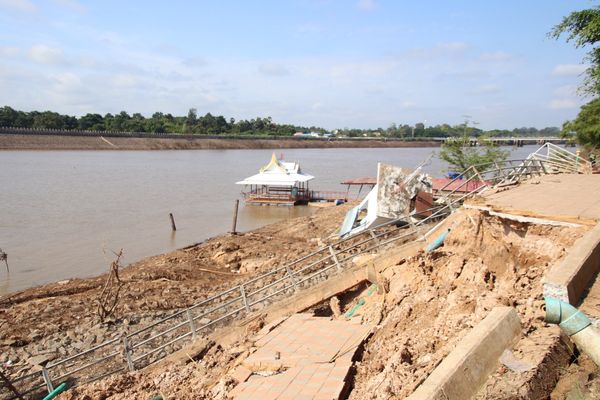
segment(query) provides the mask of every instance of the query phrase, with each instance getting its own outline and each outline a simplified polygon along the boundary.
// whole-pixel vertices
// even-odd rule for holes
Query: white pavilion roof
[[[235,183],[241,185],[260,185],[283,186],[293,186],[301,182],[306,182],[314,179],[314,176],[302,173],[299,164],[294,162],[284,162],[277,159],[274,153],[273,154],[271,160],[267,165],[260,169],[259,173]]]

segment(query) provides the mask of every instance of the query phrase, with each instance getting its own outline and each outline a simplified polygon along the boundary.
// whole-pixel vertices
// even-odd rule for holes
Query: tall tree
[[[581,110],[575,120],[567,122],[563,127],[563,132],[567,134],[566,137],[570,133],[575,133],[578,142],[593,148],[600,148],[600,98],[597,98],[582,106]]]
[[[591,64],[586,71],[586,78],[581,89],[584,93],[596,96],[600,94],[600,49],[596,45],[600,40],[600,5],[593,8],[574,12],[563,18],[562,22],[555,26],[549,34],[552,38],[558,39],[561,35],[566,34],[566,42],[574,42],[576,48],[592,47],[587,54],[585,60]]]
[[[586,71],[586,77],[580,89],[583,94],[592,96],[596,99],[583,106],[575,120],[566,122],[563,126],[563,134],[567,135],[575,133],[578,141],[582,145],[596,149],[600,147],[600,120],[597,115],[600,110],[600,103],[598,97],[600,93],[600,49],[597,45],[600,40],[600,5],[593,8],[574,12],[563,18],[562,22],[555,26],[549,35],[556,39],[565,33],[567,42],[573,41],[576,48],[591,47],[586,56],[585,61],[589,62],[589,66]]]

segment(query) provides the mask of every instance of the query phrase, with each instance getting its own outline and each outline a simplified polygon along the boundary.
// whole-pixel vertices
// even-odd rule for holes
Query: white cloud
[[[552,75],[557,76],[568,76],[579,75],[585,71],[589,66],[582,64],[560,64],[556,65],[552,71]]]
[[[95,68],[101,65],[101,63],[95,58],[91,56],[87,55],[84,55],[80,57],[78,61],[78,65],[84,68]]]
[[[389,60],[371,60],[371,61],[336,63],[329,67],[329,74],[332,78],[353,80],[361,78],[370,78],[368,79],[378,78],[390,75],[388,74],[397,68],[397,63]],[[324,72],[318,69],[317,74],[323,73]]]
[[[12,9],[24,12],[33,12],[37,11],[37,7],[29,0],[0,0],[0,7]]]
[[[129,88],[134,87],[138,83],[138,79],[134,75],[128,74],[118,74],[113,77],[112,81],[113,85],[119,88]]]
[[[476,94],[490,94],[499,93],[501,90],[500,86],[499,86],[495,84],[486,84],[475,87],[467,93]]]
[[[188,67],[192,68],[197,67],[203,67],[207,65],[208,63],[206,59],[202,57],[191,57],[183,60],[182,63],[183,64]]]
[[[38,63],[43,64],[51,65],[52,64],[59,64],[64,62],[63,53],[61,49],[53,48],[49,47],[45,45],[34,45],[29,51],[28,55],[31,60]]]
[[[379,95],[385,93],[385,91],[383,87],[368,87],[363,91],[367,94],[372,95]]]
[[[79,1],[75,0],[54,0],[54,2],[63,7],[66,8],[70,9],[77,12],[82,13],[86,11],[86,8]]]
[[[434,48],[436,48],[443,51],[454,52],[461,52],[465,51],[469,47],[467,43],[463,42],[446,42],[444,43],[440,43]]]
[[[480,57],[480,60],[484,61],[499,62],[504,62],[512,60],[515,57],[511,54],[503,51],[496,51],[494,52],[482,53]]]
[[[576,100],[572,99],[554,99],[549,103],[548,107],[551,109],[556,110],[569,109],[573,109],[578,107],[578,104]]]
[[[448,70],[437,75],[436,79],[443,81],[454,82],[459,81],[470,80],[474,80],[488,78],[490,74],[489,70],[481,69],[477,67],[473,68],[469,66],[464,67],[460,66],[450,70],[448,67]]]
[[[2,57],[11,58],[16,56],[20,54],[20,49],[16,47],[6,46],[0,46],[0,56]]]
[[[358,8],[365,11],[369,11],[374,9],[377,5],[375,0],[358,0],[357,5]]]
[[[554,94],[557,96],[562,97],[566,97],[575,96],[577,93],[577,86],[575,85],[566,85],[558,87],[554,90]]]
[[[289,70],[284,66],[280,64],[274,63],[267,63],[265,64],[261,64],[258,69],[261,74],[269,76],[282,76],[289,75]]]
[[[445,42],[439,43],[431,47],[423,48],[417,48],[410,50],[405,54],[402,55],[402,58],[424,58],[431,59],[436,57],[440,57],[461,56],[469,49],[470,45],[465,42],[456,41],[452,42]]]
[[[70,72],[66,72],[55,76],[54,78],[55,82],[54,88],[58,91],[65,92],[69,92],[81,88],[82,84],[81,80],[79,76],[75,74]]]

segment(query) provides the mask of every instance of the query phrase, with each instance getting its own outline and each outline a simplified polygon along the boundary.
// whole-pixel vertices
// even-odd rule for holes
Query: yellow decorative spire
[[[275,167],[279,168],[283,173],[287,172],[285,168],[281,165],[274,152],[273,151],[272,156],[270,162],[265,166],[260,169],[261,173],[269,169],[274,166]]]

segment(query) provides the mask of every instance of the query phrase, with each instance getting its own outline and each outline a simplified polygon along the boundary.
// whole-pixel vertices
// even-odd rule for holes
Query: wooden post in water
[[[174,218],[172,213],[169,213],[169,215],[171,223],[172,231],[176,231],[177,229],[175,223]]]
[[[0,261],[4,261],[6,266],[7,272],[8,274],[9,272],[9,268],[7,258],[7,253],[2,251],[2,249],[0,249]]]
[[[236,234],[238,212],[239,204],[239,200],[238,198],[235,202],[233,218],[232,229],[232,233],[235,234]]]

